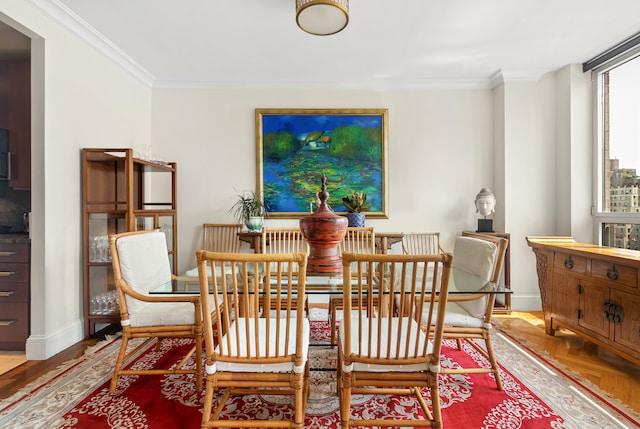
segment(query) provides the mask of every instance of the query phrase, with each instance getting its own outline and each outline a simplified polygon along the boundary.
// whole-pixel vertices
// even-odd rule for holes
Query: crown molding
[[[506,83],[527,82],[534,82],[540,79],[548,70],[537,69],[523,70],[507,70],[499,69],[488,78],[491,84],[491,88],[494,89],[501,85]]]
[[[491,89],[491,83],[489,79],[430,79],[408,80],[382,80],[322,81],[210,81],[156,79],[153,84],[153,89],[204,89],[227,90],[349,90],[384,91],[394,90],[401,91],[424,90],[466,90]]]
[[[57,0],[26,0],[54,21],[74,34],[135,77],[150,87],[153,87],[154,76],[142,66],[100,33],[80,17],[64,5]]]

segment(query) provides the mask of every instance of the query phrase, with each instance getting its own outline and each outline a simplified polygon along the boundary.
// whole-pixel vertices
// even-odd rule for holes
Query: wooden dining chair
[[[442,252],[442,248],[440,246],[440,232],[416,232],[414,233],[404,233],[402,239],[402,249],[404,254],[436,254]]]
[[[442,427],[438,382],[444,313],[446,308],[453,255],[445,253],[430,255],[375,254],[356,254],[348,252],[343,254],[344,304],[344,317],[338,331],[338,373],[337,388],[340,401],[341,428],[345,429],[352,426],[393,426]],[[416,408],[422,410],[424,417],[402,420],[388,417],[383,410],[379,415],[369,415],[357,418],[351,415],[351,396],[356,394],[387,395],[391,394],[412,396],[416,402]],[[379,293],[379,283],[374,279],[385,275],[392,281],[392,293],[405,294],[410,297],[411,310],[407,316],[393,314],[393,300],[373,300],[374,296]],[[420,281],[435,270],[441,273],[438,289],[426,287]],[[426,387],[430,390],[431,408],[420,390]],[[421,329],[422,324],[434,327],[431,340],[427,330]]]
[[[308,243],[304,237],[300,228],[298,227],[262,227],[261,252],[267,254],[304,252],[308,254]]]
[[[465,341],[488,359],[490,366],[481,368],[459,368],[443,370],[448,373],[493,373],[498,391],[503,388],[499,369],[491,341],[491,334],[492,326],[491,321],[496,294],[483,294],[451,295],[449,301],[445,315],[443,336],[456,339],[458,348],[462,349],[462,340],[468,340]],[[504,238],[477,233],[463,232],[462,236],[458,237],[454,244],[453,279],[455,284],[458,277],[463,277],[469,274],[491,282],[498,283],[501,277],[508,240]],[[485,342],[486,349],[479,344],[478,340]]]
[[[237,224],[205,223],[203,226],[203,245],[202,249],[210,251],[219,252],[240,253],[241,251],[242,243],[238,237],[238,233],[242,231],[243,225]]]
[[[375,231],[373,227],[348,227],[345,235],[338,248],[339,254],[346,252],[369,254],[376,254],[375,243]],[[336,325],[338,321],[337,311],[344,309],[343,297],[338,295],[331,295],[329,298],[328,318],[330,327],[330,340],[331,344],[336,344]]]
[[[411,254],[415,255],[420,254],[437,254],[443,252],[443,250],[440,245],[440,232],[415,232],[413,233],[407,233],[403,234],[401,242],[402,244],[402,250],[404,254]],[[408,308],[408,302],[405,296],[396,295],[395,297],[397,309],[403,308],[405,312]],[[432,274],[437,278],[438,274],[437,272]],[[399,302],[402,300],[406,301],[403,303]]]
[[[308,319],[304,316],[303,305],[305,293],[307,254],[303,253],[246,254],[210,252],[199,250],[197,256],[201,295],[203,302],[204,334],[206,357],[206,384],[202,422],[202,428],[221,427],[280,427],[303,428],[306,402],[309,391],[309,363],[308,359],[310,327]],[[231,395],[254,395],[252,394],[289,395],[293,397],[293,417],[288,421],[271,420],[268,413],[256,411],[253,416],[264,416],[250,420],[231,421],[220,418]],[[214,405],[214,394],[216,389],[222,389],[224,393],[218,403]],[[213,309],[205,297],[209,296],[211,288],[221,293],[213,293]],[[251,276],[257,272],[263,272],[266,276]],[[221,275],[229,270],[234,274],[230,276]],[[213,320],[219,321],[216,327],[212,327]],[[213,271],[213,276],[209,277],[210,267]],[[261,299],[268,295],[273,299]]]
[[[120,375],[193,374],[198,391],[202,389],[202,313],[200,296],[173,296],[148,295],[152,289],[170,281],[176,277],[171,272],[165,233],[157,230],[121,233],[109,236],[114,278],[119,299],[122,330],[122,340],[110,387],[111,392],[115,391]],[[124,369],[126,362],[153,341],[159,342],[165,338],[188,338],[194,340],[194,345],[178,364],[166,369],[140,369],[136,368]],[[127,352],[129,341],[138,338],[147,338],[140,345]],[[184,367],[192,357],[195,362],[193,369]]]
[[[299,227],[262,227],[261,250],[263,254],[293,253],[302,252],[309,255],[309,245],[302,232]],[[308,302],[305,302],[304,309],[308,315]],[[297,277],[297,271],[292,274]]]
[[[203,239],[201,249],[210,251],[236,253],[240,253],[242,249],[242,243],[237,234],[242,231],[244,225],[240,224],[210,223],[205,223],[203,226]],[[184,277],[192,277],[197,278],[197,267],[193,267],[184,273]]]

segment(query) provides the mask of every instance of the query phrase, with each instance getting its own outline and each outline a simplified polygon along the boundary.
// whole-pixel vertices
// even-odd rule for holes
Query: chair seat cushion
[[[471,314],[462,306],[458,303],[449,301],[446,306],[445,318],[444,323],[445,327],[450,326],[472,328],[480,328],[484,327],[484,319],[481,317],[475,317]],[[423,320],[426,320],[428,309],[423,311]],[[434,315],[437,311],[437,303],[434,308]]]
[[[255,326],[256,319],[248,319],[240,318],[232,323],[228,331],[223,337],[222,341],[215,349],[215,353],[220,353],[220,346],[226,347],[228,337],[231,344],[231,354],[237,356],[248,357],[249,351],[249,343],[252,357],[256,355]],[[294,362],[270,363],[238,363],[228,362],[218,359],[215,364],[215,371],[250,372],[294,372]],[[260,356],[266,357],[267,342],[270,348],[270,357],[275,355],[276,334],[275,330],[277,319],[258,318]],[[296,346],[297,334],[294,320],[290,326],[288,348],[285,352],[284,338],[285,340],[287,325],[284,320],[280,320],[280,355],[294,355]],[[303,318],[302,344],[303,366],[308,360],[310,329],[309,319]],[[270,319],[270,338],[266,338],[266,321]],[[240,340],[236,341],[236,331],[239,332]],[[237,351],[237,344],[241,346]]]
[[[389,339],[387,334],[389,325],[391,322],[391,332],[398,332],[399,327],[402,326],[403,337],[400,341],[400,349],[403,355],[407,341],[407,332],[410,332],[409,342],[410,346],[410,356],[415,348],[415,344],[418,340],[418,351],[422,352],[427,337],[414,319],[406,317],[382,318],[382,328],[379,336],[378,331],[378,319],[374,319],[370,335],[368,322],[364,321],[362,325],[362,332],[360,337],[356,317],[352,317],[351,326],[351,343],[352,353],[358,353],[361,348],[366,351],[370,346],[373,354],[380,344],[381,350],[385,355]],[[425,357],[425,362],[417,364],[393,364],[385,365],[354,362],[352,367],[342,368],[346,372],[352,371],[375,372],[405,372],[426,371],[430,369],[429,359]],[[339,345],[344,353],[344,323],[339,326]],[[395,343],[391,348],[391,355],[395,358]],[[428,344],[426,353],[431,353],[432,347]],[[371,338],[371,345],[368,344],[368,338]]]
[[[162,302],[158,303],[149,303],[140,309],[135,313],[130,315],[130,326],[134,327],[172,325],[193,325],[195,322],[195,316],[194,305],[191,303],[169,303]]]

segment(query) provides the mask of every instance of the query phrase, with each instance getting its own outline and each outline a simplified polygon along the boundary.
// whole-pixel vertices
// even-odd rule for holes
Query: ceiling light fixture
[[[347,25],[349,20],[349,0],[296,0],[296,22],[301,29],[306,32],[315,35],[329,35],[337,33],[344,29]]]

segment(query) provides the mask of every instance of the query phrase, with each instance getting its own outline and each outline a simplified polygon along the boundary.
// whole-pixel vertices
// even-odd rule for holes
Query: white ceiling
[[[106,49],[116,48],[118,61],[130,60],[154,86],[247,86],[327,86],[353,88],[413,88],[438,85],[488,85],[492,76],[498,74],[507,79],[533,79],[572,63],[581,63],[640,31],[640,0],[350,0],[350,22],[345,30],[333,36],[312,36],[296,27],[294,0],[30,0],[60,22]]]

